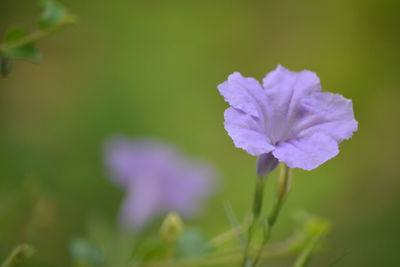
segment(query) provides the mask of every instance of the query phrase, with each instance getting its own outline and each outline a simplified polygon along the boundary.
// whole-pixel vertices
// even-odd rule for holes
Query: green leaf
[[[67,10],[59,3],[55,1],[51,0],[42,0],[41,4],[44,10],[40,17],[38,21],[38,24],[40,28],[45,29],[50,28],[58,24],[63,20],[67,13]]]
[[[6,54],[8,58],[17,59],[24,59],[29,60],[33,62],[40,62],[42,58],[41,54],[38,50],[35,45],[31,43],[17,48],[12,49],[6,53]]]
[[[22,59],[29,60],[35,62],[39,62],[42,58],[41,54],[33,43],[27,43],[29,44],[22,45],[9,50],[5,55],[7,59]],[[25,37],[26,37],[27,33],[23,30],[19,28],[12,28],[7,31],[7,32],[4,38],[5,45],[6,44],[10,44],[8,43],[16,42],[21,39]]]
[[[26,36],[26,32],[20,28],[16,27],[14,28],[8,29],[5,35],[4,40],[5,43],[9,43],[15,41],[16,41],[25,37]]]
[[[206,236],[197,230],[192,228],[193,229],[185,229],[180,236],[177,242],[177,247],[176,245],[177,253],[178,258],[198,258],[210,254],[212,251],[212,246]]]
[[[69,248],[70,254],[72,259],[75,264],[79,264],[79,266],[99,266],[104,262],[104,258],[100,250],[100,249],[90,242],[84,239],[79,238],[71,241]]]

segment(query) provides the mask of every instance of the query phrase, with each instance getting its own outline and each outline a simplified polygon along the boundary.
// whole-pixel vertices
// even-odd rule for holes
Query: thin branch
[[[73,14],[68,14],[56,25],[47,29],[44,29],[38,30],[29,34],[22,38],[8,43],[4,43],[0,44],[0,55],[5,54],[12,49],[26,45],[30,43],[33,43],[50,35],[53,33],[58,31],[62,28],[67,25],[74,24],[77,22],[77,16]]]

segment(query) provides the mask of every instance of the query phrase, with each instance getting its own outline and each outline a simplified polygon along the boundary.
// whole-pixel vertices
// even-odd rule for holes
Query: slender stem
[[[265,233],[264,240],[264,245],[269,241],[271,232],[278,218],[283,205],[287,197],[290,190],[291,182],[291,169],[284,164],[282,164],[280,168],[280,173],[278,179],[278,188],[276,200],[271,212],[267,220],[267,229]]]
[[[262,209],[263,199],[264,190],[265,180],[267,179],[260,177],[256,180],[256,185],[254,197],[253,206],[253,212],[254,220],[257,220],[259,217]]]
[[[253,264],[250,266],[256,266],[260,258],[261,252],[263,248],[269,241],[271,237],[272,230],[279,216],[280,212],[290,190],[291,182],[291,169],[284,164],[281,164],[280,168],[280,172],[278,178],[278,185],[276,199],[271,211],[267,219],[267,223],[264,226],[264,233],[262,245],[258,251],[256,255]]]
[[[15,48],[23,46],[27,44],[35,42],[61,29],[63,26],[71,24],[76,23],[77,19],[76,15],[71,14],[66,16],[60,22],[60,23],[54,26],[47,29],[39,30],[36,31],[29,34],[22,38],[12,42],[0,44],[0,55],[5,54],[9,51]]]
[[[204,259],[194,259],[182,260],[176,261],[174,266],[180,266],[185,267],[194,266],[198,267],[211,266],[220,266],[225,265],[234,266],[233,264],[237,263],[242,257],[242,249],[236,249],[222,254],[217,255]],[[269,250],[262,254],[261,258],[267,258],[278,257],[286,254],[288,252],[285,250]],[[157,261],[142,263],[138,266],[147,266],[145,267],[154,266],[165,266],[165,260],[163,261]],[[253,252],[253,249],[251,247],[250,252]]]
[[[256,227],[259,222],[260,215],[262,210],[263,201],[264,189],[265,185],[266,177],[259,177],[256,181],[256,185],[252,209],[252,217],[249,229],[248,230],[248,238],[244,253],[244,256],[242,264],[243,267],[248,266],[252,261],[250,255],[250,249],[254,234],[255,227]]]
[[[280,257],[295,253],[299,250],[305,250],[307,246],[309,246],[310,241],[313,240],[316,235],[325,235],[329,229],[329,224],[325,221],[316,220],[313,218],[308,220],[308,222],[304,224],[304,229],[293,236],[277,244],[268,244],[261,249],[260,259],[266,259]],[[210,255],[206,258],[192,259],[181,259],[174,262],[176,267],[185,267],[226,266],[233,266],[241,260],[243,256],[242,254],[243,250],[240,248],[235,248],[226,250]],[[143,266],[150,267],[164,266],[166,265],[165,260],[157,260],[149,262],[132,262],[130,266]],[[258,250],[254,246],[249,246],[249,255],[256,255]]]

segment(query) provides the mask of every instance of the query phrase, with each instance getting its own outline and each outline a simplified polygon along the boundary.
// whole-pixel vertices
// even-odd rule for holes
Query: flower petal
[[[254,117],[234,108],[231,107],[226,110],[224,114],[225,120],[225,128],[229,135],[232,139],[236,147],[241,148],[245,150],[250,154],[255,156],[267,153],[273,150],[274,146],[271,145],[268,137],[264,133],[262,128],[262,124],[258,118]]]
[[[316,74],[307,70],[296,72],[290,71],[279,64],[276,69],[268,74],[263,80],[263,85],[266,90],[268,114],[266,129],[272,141],[275,142],[281,141],[286,139],[290,133],[290,129],[297,117],[295,117],[297,108],[301,99],[313,93],[322,91],[320,81]]]
[[[306,170],[311,170],[317,167],[323,163],[337,155],[339,151],[337,142],[329,136],[318,133],[299,139],[290,140],[288,141],[279,143],[276,148],[272,153],[280,161],[284,163],[291,168],[300,168]]]
[[[260,116],[259,103],[264,96],[264,91],[261,86],[259,82],[253,78],[247,78],[243,77],[240,73],[236,72],[228,76],[228,80],[217,86],[220,93],[231,106],[241,111],[253,116],[258,117]]]
[[[192,161],[194,162],[186,162],[180,166],[179,171],[177,168],[175,175],[166,177],[163,181],[164,191],[164,203],[167,209],[166,212],[175,211],[186,217],[194,215],[201,210],[204,198],[205,199],[213,193],[214,193],[215,179],[216,175],[213,169],[208,167],[205,163]]]
[[[301,71],[297,72],[291,71],[280,65],[278,65],[276,69],[268,73],[263,80],[263,86],[265,89],[276,90],[286,90],[290,89],[290,91],[308,91],[308,93],[317,91],[321,91],[321,87],[320,80],[317,75],[313,72],[306,70]]]
[[[130,186],[129,188],[120,212],[120,219],[122,226],[126,229],[130,229],[135,230],[144,227],[154,216],[159,215],[160,211],[163,210],[162,203],[163,205],[162,196],[162,189],[156,177],[143,177],[147,179],[139,179],[135,181],[134,185]]]
[[[111,180],[119,186],[124,188],[129,185],[141,176],[145,176],[160,170],[164,171],[176,160],[180,159],[177,151],[173,148],[163,143],[148,139],[131,139],[123,137],[113,137],[106,141],[104,146],[105,154],[105,160]]]
[[[351,137],[353,133],[357,130],[358,124],[354,117],[353,109],[351,100],[349,100],[338,94],[329,93],[325,92],[326,93],[315,93],[302,100],[301,106],[302,118],[300,118],[296,124],[294,131],[296,133],[296,137],[299,138],[319,132],[329,136],[336,140],[338,142],[340,142]]]

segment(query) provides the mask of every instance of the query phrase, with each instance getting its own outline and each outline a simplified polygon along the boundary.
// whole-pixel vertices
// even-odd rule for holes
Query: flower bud
[[[173,243],[176,241],[183,229],[183,223],[178,213],[174,212],[170,212],[166,217],[163,222],[160,229],[160,235],[163,240],[168,243]]]
[[[278,188],[277,195],[278,201],[283,201],[289,192],[291,187],[291,169],[284,164],[281,164],[280,168],[280,172],[278,176]]]
[[[271,152],[269,153],[263,154],[258,157],[257,160],[257,165],[256,167],[257,175],[261,178],[265,177],[267,175],[273,171],[277,166],[279,162],[272,154]]]

